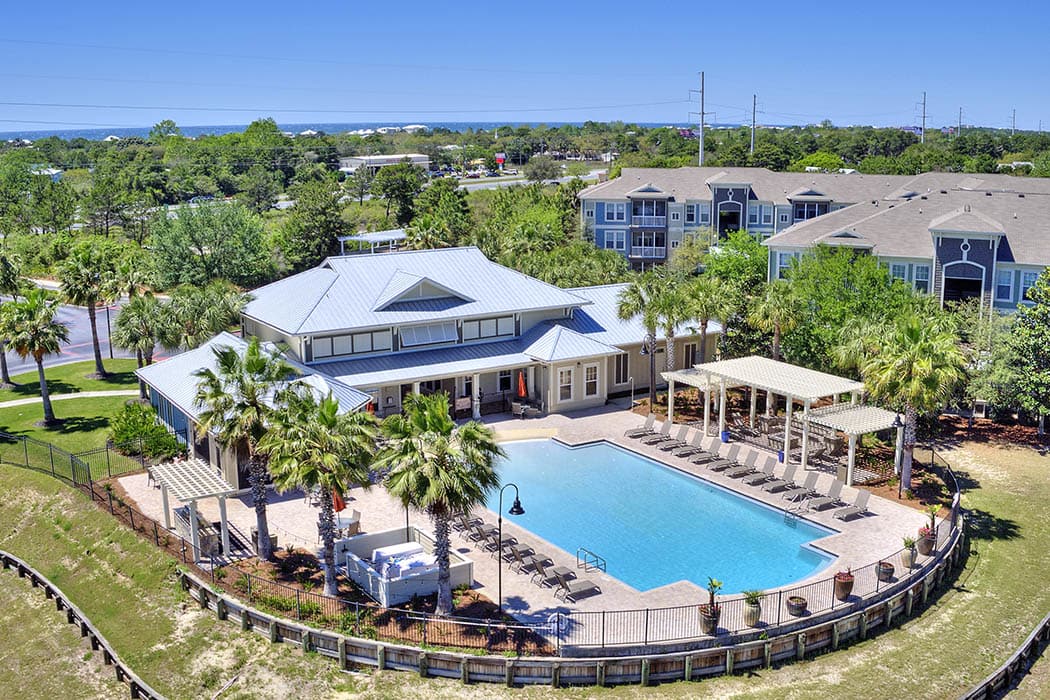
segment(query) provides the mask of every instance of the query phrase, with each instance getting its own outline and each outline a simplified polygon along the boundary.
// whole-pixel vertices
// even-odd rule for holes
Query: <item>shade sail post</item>
[[[674,406],[675,384],[675,380],[672,378],[669,379],[668,394],[668,413],[667,420],[673,422],[674,418]]]
[[[226,497],[219,497],[218,500],[220,519],[220,523],[221,541],[224,555],[230,557],[230,548],[228,522],[227,514],[226,501]]]
[[[726,385],[725,378],[721,378],[719,385],[719,433],[720,437],[726,432]]]
[[[802,439],[802,452],[801,463],[804,470],[808,467],[809,447],[809,434],[810,430],[809,415],[811,402],[807,399],[804,403],[803,428]]]
[[[703,388],[704,402],[704,413],[703,424],[705,437],[710,434],[711,402],[710,392],[711,388],[710,375],[707,375],[707,379],[705,387]]]
[[[171,530],[171,515],[168,494],[168,488],[166,484],[162,483],[161,486],[161,490],[162,506],[164,514],[164,522],[166,529]]]
[[[191,537],[191,543],[193,551],[194,561],[199,561],[201,558],[200,550],[198,513],[196,499],[189,501],[189,526]]]
[[[847,471],[846,486],[852,486],[853,482],[856,453],[857,435],[853,434],[850,434],[848,440],[848,452]]]
[[[749,411],[749,424],[752,429],[754,429],[756,420],[757,398],[757,392],[755,386],[749,386],[749,393],[750,404]]]
[[[787,464],[789,460],[792,445],[791,432],[791,428],[793,413],[793,407],[794,397],[787,394],[786,399],[787,404],[786,409],[786,416],[784,434],[784,463]]]

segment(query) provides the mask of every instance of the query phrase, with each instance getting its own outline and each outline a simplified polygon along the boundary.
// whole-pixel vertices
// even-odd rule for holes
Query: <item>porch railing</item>
[[[633,226],[648,227],[665,227],[667,218],[666,216],[632,216],[631,223]]]
[[[666,246],[631,246],[631,257],[636,258],[644,258],[661,259],[666,257]]]

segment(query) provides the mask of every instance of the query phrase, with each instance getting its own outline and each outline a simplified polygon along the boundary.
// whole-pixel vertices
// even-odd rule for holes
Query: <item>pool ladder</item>
[[[577,568],[582,568],[587,572],[594,570],[606,571],[606,562],[604,558],[583,547],[579,547],[576,554],[577,564]]]

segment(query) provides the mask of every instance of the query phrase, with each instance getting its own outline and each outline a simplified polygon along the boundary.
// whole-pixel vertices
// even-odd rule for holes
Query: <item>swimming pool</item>
[[[534,533],[573,555],[582,546],[607,559],[607,573],[641,592],[686,579],[704,587],[709,575],[724,582],[723,594],[750,589],[769,589],[800,580],[827,566],[834,558],[808,544],[835,531],[793,517],[786,523],[784,513],[604,441],[573,448],[552,440],[525,440],[501,444],[509,457],[497,466],[502,484],[513,482],[519,487],[525,515],[509,516],[506,512],[513,500],[513,489],[504,492],[504,518]],[[498,492],[488,497],[488,507],[495,512],[498,507]]]

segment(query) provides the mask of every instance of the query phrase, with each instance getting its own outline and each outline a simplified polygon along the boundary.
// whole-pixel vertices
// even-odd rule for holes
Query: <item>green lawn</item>
[[[138,385],[133,371],[136,367],[136,360],[128,359],[103,360],[104,367],[112,374],[104,380],[85,379],[86,376],[94,372],[94,361],[77,362],[46,369],[45,374],[51,395],[92,391],[121,390],[136,389]],[[37,371],[33,371],[12,376],[12,381],[17,385],[14,389],[0,390],[0,403],[17,399],[39,396],[40,392]]]
[[[920,617],[877,637],[795,665],[695,683],[672,683],[652,688],[566,689],[555,696],[569,698],[697,697],[818,698],[956,698],[1004,661],[1050,608],[1050,526],[1050,455],[1027,449],[969,443],[944,452],[965,482],[964,506],[973,513],[975,528],[970,557],[954,586]],[[463,686],[454,681],[422,680],[408,673],[384,672],[347,677],[333,672],[334,664],[240,633],[234,624],[220,625],[191,608],[171,581],[173,562],[90,506],[83,498],[46,476],[0,465],[0,547],[27,558],[66,590],[145,679],[172,697],[209,696],[237,671],[250,674],[256,686],[252,690],[238,682],[229,697],[259,695],[337,697],[346,692],[362,698],[426,697],[435,698],[496,697],[510,699],[552,696],[549,688],[508,689],[486,685]],[[48,664],[53,662],[29,648],[0,642],[0,659]],[[1039,693],[1046,687],[1044,663],[1023,687]],[[44,688],[27,687],[20,690],[23,697],[45,696]]]
[[[34,425],[44,417],[40,403],[0,408],[0,431],[13,434],[24,435],[47,442],[73,453],[104,446],[108,437],[109,421],[132,397],[117,396],[113,397],[79,398],[52,402],[54,412],[60,423],[54,427],[44,428]]]

